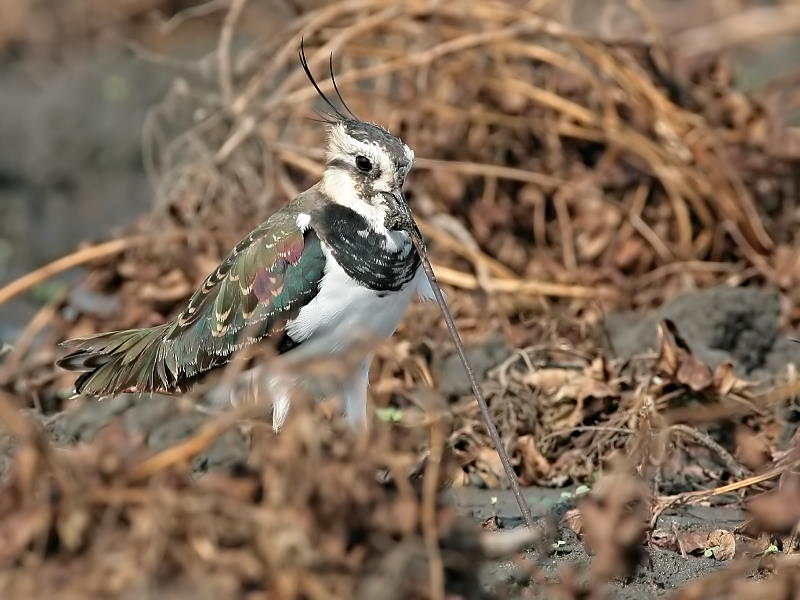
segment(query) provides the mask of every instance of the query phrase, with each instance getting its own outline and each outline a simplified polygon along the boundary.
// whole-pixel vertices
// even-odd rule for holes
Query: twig
[[[574,231],[567,203],[567,195],[573,195],[573,191],[572,186],[563,186],[555,193],[553,202],[560,233],[562,249],[562,259],[565,270],[569,273],[573,273],[577,271],[577,260],[575,248]]]
[[[709,498],[726,494],[758,484],[776,477],[800,464],[800,460],[795,460],[778,466],[763,473],[735,482],[707,490],[685,492],[670,496],[659,497],[653,510],[650,524],[654,526],[660,516],[667,508],[680,504],[690,504],[703,501]]]
[[[430,436],[430,452],[427,463],[423,483],[423,498],[421,510],[421,521],[426,549],[428,554],[429,564],[430,592],[432,600],[444,600],[444,569],[438,539],[436,516],[436,500],[445,436],[442,424],[442,414],[431,415]]]
[[[189,7],[178,12],[165,21],[159,24],[159,29],[162,34],[167,34],[171,33],[182,25],[190,20],[205,17],[222,10],[228,6],[229,0],[210,0],[205,3]]]
[[[461,256],[474,264],[476,269],[480,266],[485,269],[492,272],[499,278],[515,278],[515,273],[503,264],[482,251],[477,244],[468,244],[455,236],[453,232],[446,228],[440,223],[429,222],[419,219],[418,225],[425,236],[444,248]]]
[[[666,263],[673,263],[675,257],[668,247],[661,239],[655,231],[637,214],[630,214],[629,221],[633,228],[638,232],[640,236],[646,240],[658,255],[660,260]]]
[[[147,479],[156,473],[177,464],[184,463],[192,459],[216,441],[219,436],[248,414],[265,410],[259,403],[245,403],[235,409],[220,416],[208,422],[189,438],[141,461],[130,469],[126,477],[129,482],[135,482]]]
[[[34,491],[36,476],[40,465],[46,465],[51,473],[62,489],[64,494],[74,494],[79,483],[74,476],[70,476],[63,468],[61,462],[55,453],[40,423],[29,417],[18,407],[16,398],[0,389],[0,425],[19,441],[20,446],[17,450],[17,461],[22,494],[25,500],[32,499]],[[23,458],[21,453],[28,453]]]
[[[409,210],[407,210],[407,216],[412,226],[411,237],[415,247],[421,259],[424,270],[432,288],[436,300],[441,310],[448,330],[454,342],[457,353],[464,367],[475,397],[477,401],[486,427],[502,463],[511,488],[527,526],[533,530],[534,524],[530,510],[520,490],[519,483],[507,453],[489,412],[488,406],[477,381],[460,336],[427,255],[427,251],[418,229],[415,224]]]
[[[231,71],[231,46],[236,25],[248,0],[232,0],[230,7],[224,19],[220,35],[217,56],[217,60],[219,83],[220,90],[223,102],[225,107],[230,107],[234,96],[232,72]]]
[[[487,278],[485,283],[489,291],[542,296],[594,299],[615,299],[619,293],[611,288],[561,284],[531,280],[503,278]],[[440,280],[448,285],[464,289],[477,290],[481,287],[477,278],[471,274],[437,264],[436,269]]]
[[[49,324],[56,314],[59,306],[66,294],[62,292],[41,308],[28,323],[19,336],[13,350],[6,360],[0,366],[0,385],[4,384],[12,377],[19,366],[23,357],[28,351],[32,345],[40,331]]]
[[[469,175],[476,175],[486,177],[495,177],[499,179],[511,180],[534,184],[547,189],[555,188],[563,184],[564,180],[558,177],[523,169],[492,164],[461,161],[450,161],[425,158],[416,158],[414,166],[419,169],[426,170],[447,170]]]
[[[173,71],[177,73],[196,75],[203,73],[203,66],[196,61],[182,60],[156,52],[147,48],[134,40],[131,40],[126,43],[128,49],[139,59]]]
[[[707,435],[690,426],[682,424],[670,425],[670,430],[678,432],[690,437],[695,441],[706,447],[716,454],[734,477],[742,479],[750,475],[750,472],[744,467],[725,449]]]
[[[755,8],[738,13],[706,25],[687,30],[674,36],[671,41],[672,47],[678,50],[683,57],[689,57],[700,54],[715,53],[735,45],[746,43],[755,39],[774,36],[800,29],[800,6],[792,3],[787,3],[780,6]]]
[[[70,269],[100,258],[104,258],[118,254],[130,248],[153,242],[153,236],[137,236],[128,238],[123,238],[84,248],[73,253],[60,258],[13,281],[0,289],[0,305],[53,276]]]
[[[633,429],[628,428],[605,426],[577,426],[558,430],[549,433],[542,438],[542,443],[550,439],[563,435],[579,432],[594,431],[616,433],[627,435],[632,435],[636,433]]]
[[[518,168],[495,164],[464,161],[453,161],[416,157],[413,168],[421,170],[441,170],[457,172],[462,174],[494,178],[533,184],[542,188],[553,189],[558,187],[565,182],[562,178]],[[276,149],[284,160],[314,175],[319,175],[325,169],[321,163],[313,161],[309,157],[324,159],[324,150],[318,149],[301,148],[296,145],[270,140],[270,147]]]

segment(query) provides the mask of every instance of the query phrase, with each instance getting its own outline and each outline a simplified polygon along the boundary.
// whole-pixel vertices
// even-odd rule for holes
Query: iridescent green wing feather
[[[143,391],[181,389],[186,381],[209,369],[228,362],[235,351],[283,329],[288,321],[317,294],[324,271],[325,258],[314,230],[301,230],[297,223],[296,212],[284,210],[278,213],[242,240],[194,294],[181,314],[171,323],[153,328],[106,333],[67,342],[76,351],[58,362],[62,367],[85,372],[76,384],[76,390],[99,395],[133,389]]]
[[[326,262],[314,230],[301,231],[293,219],[277,223],[268,223],[243,240],[192,297],[187,307],[175,322],[165,337],[162,351],[166,364],[178,364],[183,375],[189,377],[227,360],[231,353],[243,346],[261,339],[283,328],[287,320],[316,295]]]

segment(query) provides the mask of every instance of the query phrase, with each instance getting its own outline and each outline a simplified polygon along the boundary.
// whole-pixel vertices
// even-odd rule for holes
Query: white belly
[[[304,342],[301,346],[289,353],[319,356],[355,351],[363,347],[365,356],[372,350],[373,344],[388,338],[394,333],[414,295],[421,291],[420,284],[425,278],[424,273],[420,268],[415,277],[398,291],[377,292],[359,284],[348,276],[323,245],[327,260],[327,264],[318,294],[300,310],[298,316],[288,324],[287,331],[292,339]]]

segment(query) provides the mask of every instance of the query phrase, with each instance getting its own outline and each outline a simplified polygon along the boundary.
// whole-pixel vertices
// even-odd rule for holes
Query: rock
[[[606,320],[606,325],[616,356],[623,359],[657,348],[656,327],[663,318],[672,320],[696,357],[713,368],[730,359],[739,374],[753,376],[760,373],[778,373],[789,362],[800,364],[800,344],[795,344],[779,332],[780,300],[778,293],[771,289],[717,287],[683,295],[655,310],[645,313],[610,313]]]

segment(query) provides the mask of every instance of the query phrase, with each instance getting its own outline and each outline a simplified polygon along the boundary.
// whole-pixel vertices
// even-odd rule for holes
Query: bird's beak
[[[390,230],[403,231],[420,234],[402,189],[398,188],[391,192],[385,192],[384,195],[388,208],[387,221],[386,225]]]

